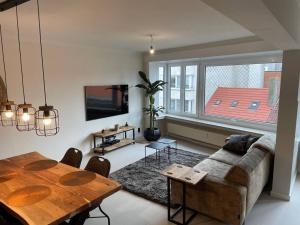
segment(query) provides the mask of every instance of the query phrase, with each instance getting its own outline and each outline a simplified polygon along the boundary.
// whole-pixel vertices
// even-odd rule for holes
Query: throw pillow
[[[251,146],[252,144],[256,142],[259,138],[259,137],[249,135],[251,136],[248,138],[248,141],[246,145],[246,149],[248,150]]]
[[[237,154],[242,155],[246,154],[248,149],[246,148],[250,135],[230,135],[226,140],[225,139],[226,143],[223,147],[224,150],[230,151]]]

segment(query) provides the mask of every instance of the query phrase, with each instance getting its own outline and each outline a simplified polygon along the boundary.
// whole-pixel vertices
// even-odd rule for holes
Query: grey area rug
[[[115,180],[119,182],[123,185],[123,189],[127,191],[149,200],[165,205],[167,205],[167,180],[165,176],[160,175],[160,171],[172,164],[176,163],[192,167],[194,166],[204,159],[208,157],[208,156],[177,149],[177,155],[174,150],[172,150],[169,161],[167,153],[161,152],[160,165],[156,159],[155,154],[149,155],[146,159],[147,163],[145,166],[145,162],[144,158],[117,171],[111,174],[110,177]]]

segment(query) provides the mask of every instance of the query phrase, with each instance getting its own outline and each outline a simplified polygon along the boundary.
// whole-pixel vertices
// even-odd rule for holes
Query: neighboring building
[[[269,88],[233,88],[219,87],[210,99],[206,106],[206,115],[237,119],[248,120],[250,121],[261,122],[275,123],[277,119],[277,107],[270,106],[269,101]]]

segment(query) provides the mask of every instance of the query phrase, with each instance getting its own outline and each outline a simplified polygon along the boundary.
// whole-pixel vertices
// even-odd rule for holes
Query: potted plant
[[[143,89],[149,105],[143,108],[144,111],[149,117],[150,126],[144,130],[144,138],[149,141],[155,141],[159,139],[161,135],[160,129],[156,127],[155,126],[155,122],[158,115],[159,117],[159,112],[163,112],[164,107],[160,106],[156,107],[155,104],[155,94],[160,91],[162,91],[164,86],[166,82],[162,80],[158,80],[153,82],[150,81],[145,73],[141,71],[139,71],[139,75],[144,82],[145,83],[139,84],[137,84],[136,87]]]

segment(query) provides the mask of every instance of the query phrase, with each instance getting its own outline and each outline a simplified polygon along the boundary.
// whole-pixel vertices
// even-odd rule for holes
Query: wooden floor
[[[152,202],[136,196],[125,191],[120,191],[102,202],[102,209],[110,215],[112,225],[170,225],[166,218],[167,214],[167,208],[158,204]],[[300,225],[300,178],[298,177],[294,191],[294,196],[290,202],[281,201],[264,194],[261,197],[247,218],[246,225]],[[110,153],[105,156],[112,162],[112,171],[117,170],[144,157],[144,144],[134,144]],[[204,216],[199,215],[192,221],[191,225],[224,225],[224,224]],[[202,152],[210,155],[214,150],[192,145],[183,142],[179,143],[179,147],[188,150],[196,152]],[[85,225],[106,225],[107,221],[104,219],[91,219],[86,221]],[[86,156],[84,159],[83,166],[84,166],[90,156]],[[94,211],[95,215],[99,212]]]

